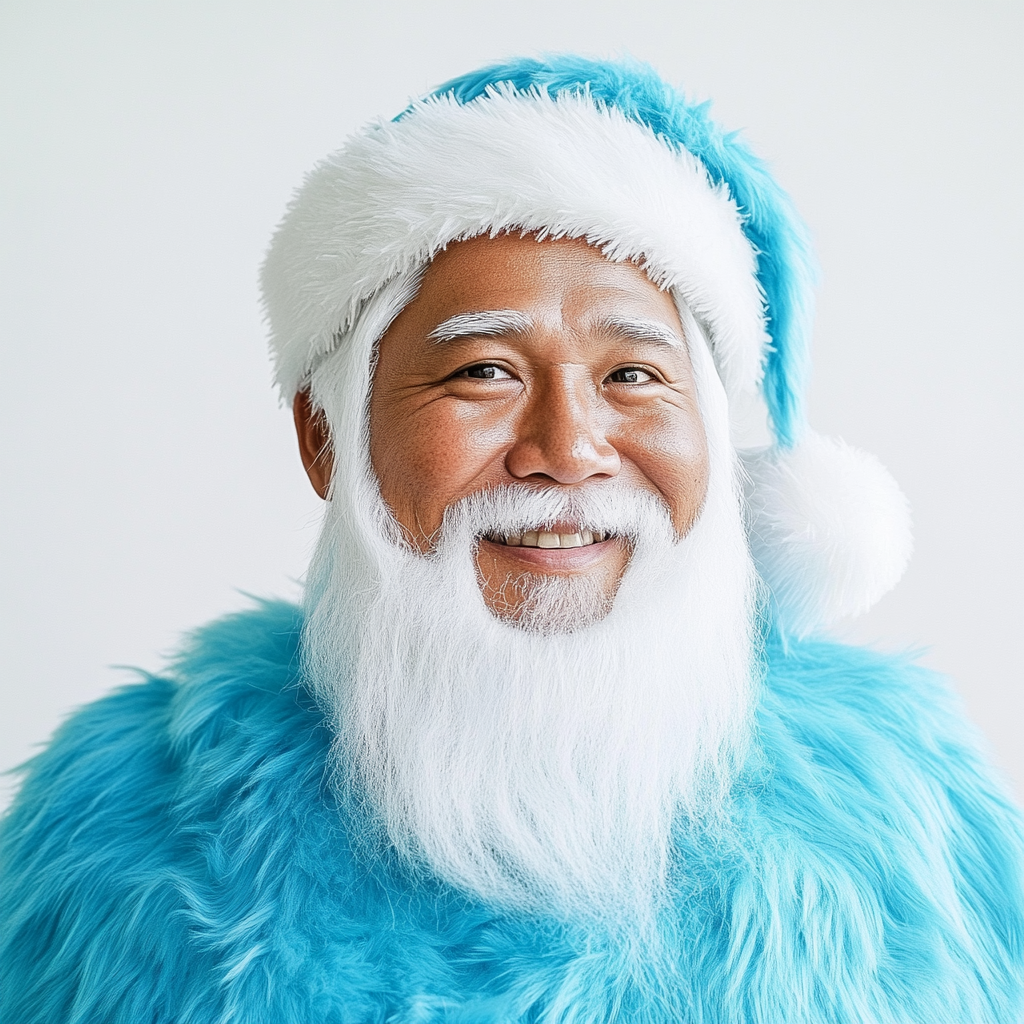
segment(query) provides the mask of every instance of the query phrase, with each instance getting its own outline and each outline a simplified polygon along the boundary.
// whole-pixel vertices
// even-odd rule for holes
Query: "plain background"
[[[117,664],[157,669],[181,632],[247,602],[246,594],[296,596],[321,512],[300,468],[289,421],[271,391],[255,274],[272,230],[303,173],[368,118],[389,114],[451,75],[503,56],[561,49],[647,59],[745,135],[772,165],[811,226],[823,268],[811,403],[814,426],[879,454],[910,496],[916,519],[916,554],[903,584],[845,634],[891,647],[920,647],[924,662],[950,674],[1019,794],[1024,794],[1024,754],[1020,747],[1024,549],[1020,528],[1024,379],[1022,161],[1024,4],[900,3],[563,2],[559,0],[340,3],[280,2],[48,3],[0,2],[0,344],[2,348],[2,707],[0,769],[24,760],[70,710],[132,677]]]

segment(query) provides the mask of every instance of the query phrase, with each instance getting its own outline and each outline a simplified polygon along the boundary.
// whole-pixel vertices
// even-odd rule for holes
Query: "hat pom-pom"
[[[741,454],[751,550],[757,568],[769,590],[776,624],[783,632],[800,637],[867,610],[901,579],[913,548],[909,503],[891,475],[876,458],[839,440],[807,432],[793,448],[771,447]]]

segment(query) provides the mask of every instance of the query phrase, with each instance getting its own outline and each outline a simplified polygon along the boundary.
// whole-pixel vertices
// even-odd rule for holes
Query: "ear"
[[[310,482],[320,498],[325,500],[328,496],[333,467],[333,456],[329,429],[322,410],[315,408],[307,389],[297,393],[293,403],[293,414],[302,462]]]

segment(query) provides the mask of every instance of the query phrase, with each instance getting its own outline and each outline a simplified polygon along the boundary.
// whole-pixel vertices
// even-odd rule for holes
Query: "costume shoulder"
[[[1024,989],[1024,831],[1020,815],[989,763],[957,700],[941,678],[906,659],[823,641],[772,643],[768,647],[766,690],[759,719],[764,764],[748,795],[748,828],[757,829],[756,864],[737,893],[735,944],[771,949],[771,936],[788,933],[801,938],[758,959],[760,972],[773,972],[791,993],[816,976],[835,979],[828,995],[819,988],[813,999],[838,1019],[1019,1020]],[[858,993],[878,992],[872,1004],[858,1003]],[[774,987],[766,974],[759,989],[770,994]]]
[[[145,678],[81,710],[60,728],[49,747],[26,766],[22,789],[2,822],[0,845],[0,1020],[28,1024],[35,1021],[207,1021],[231,1018],[223,981],[258,953],[251,940],[255,923],[229,905],[239,899],[258,917],[274,913],[273,899],[245,869],[246,863],[265,868],[279,851],[282,830],[267,827],[276,819],[307,815],[321,788],[327,740],[317,712],[293,680],[299,613],[287,604],[270,604],[219,622],[195,634],[168,678]],[[222,921],[237,926],[235,935],[223,935]]]

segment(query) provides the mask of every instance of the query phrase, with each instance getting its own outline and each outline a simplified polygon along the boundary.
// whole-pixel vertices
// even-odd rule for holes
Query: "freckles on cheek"
[[[412,446],[419,471],[424,477],[434,480],[448,480],[457,486],[460,481],[471,481],[501,455],[508,442],[509,434],[507,424],[494,422],[486,418],[456,408],[427,419],[413,431]]]
[[[438,528],[448,506],[480,487],[500,482],[505,450],[510,436],[507,424],[484,423],[482,417],[462,414],[456,409],[442,408],[425,415],[408,417],[386,451],[381,451],[381,466],[377,468],[385,498],[403,523],[410,526],[414,521],[421,531],[428,534]]]

